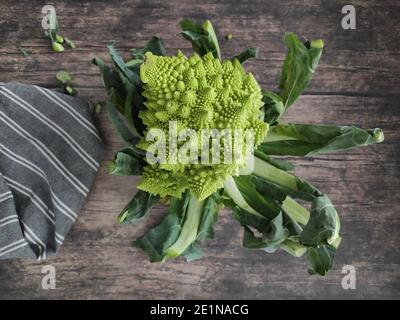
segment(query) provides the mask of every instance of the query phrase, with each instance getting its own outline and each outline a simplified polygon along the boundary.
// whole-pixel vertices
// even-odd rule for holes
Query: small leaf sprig
[[[71,48],[71,49],[75,49],[76,47],[75,43],[67,37],[63,37],[60,33],[60,28],[58,20],[56,14],[55,10],[50,10],[48,13],[49,29],[45,31],[45,35],[50,39],[52,47],[53,52],[64,52],[65,50],[63,43],[64,44],[65,44]]]

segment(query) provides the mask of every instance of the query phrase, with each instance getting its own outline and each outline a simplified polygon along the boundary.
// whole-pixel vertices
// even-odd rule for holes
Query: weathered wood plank
[[[320,67],[306,94],[289,112],[285,120],[301,123],[354,124],[364,127],[382,127],[387,140],[381,145],[335,154],[297,160],[297,174],[310,180],[331,197],[342,217],[343,243],[332,272],[325,279],[308,276],[306,262],[281,253],[270,254],[241,248],[241,230],[228,211],[222,211],[216,228],[216,239],[203,244],[205,259],[187,264],[182,258],[163,264],[152,264],[136,249],[131,247],[131,241],[160,219],[166,210],[159,205],[147,221],[137,226],[118,226],[114,218],[134,193],[137,178],[107,176],[105,169],[106,163],[122,145],[103,112],[97,119],[107,148],[104,161],[85,207],[59,255],[49,261],[57,270],[57,290],[47,291],[41,289],[41,263],[26,261],[8,261],[0,263],[0,298],[210,298],[250,298],[259,299],[310,298],[400,298],[399,237],[400,218],[398,213],[400,180],[399,86],[400,80],[399,2],[395,1],[353,1],[359,11],[357,31],[343,31],[340,26],[342,1],[225,1],[124,1],[120,3],[101,1],[59,1],[56,7],[65,34],[77,42],[78,49],[61,54],[50,53],[48,41],[43,38],[40,26],[42,1],[21,1],[17,3],[8,0],[0,2],[0,81],[14,80],[56,88],[55,73],[62,68],[71,72],[80,95],[94,101],[105,99],[98,72],[89,62],[94,54],[107,59],[105,42],[114,38],[126,57],[129,48],[143,45],[148,38],[155,34],[163,37],[171,53],[177,48],[189,49],[189,45],[177,36],[177,23],[181,17],[213,20],[220,35],[233,34],[233,41],[220,40],[225,54],[229,56],[247,46],[261,46],[260,58],[247,64],[262,84],[272,89],[276,86],[285,49],[281,40],[284,31],[294,31],[310,37],[323,37],[327,45]],[[344,291],[341,287],[341,267],[347,264],[355,265],[357,272],[357,291]],[[19,45],[32,49],[33,54],[25,59],[18,51]]]

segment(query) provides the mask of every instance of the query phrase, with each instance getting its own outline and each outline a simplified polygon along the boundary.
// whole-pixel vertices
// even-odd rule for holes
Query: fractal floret
[[[199,157],[185,164],[177,160],[177,154],[172,150],[169,139],[166,139],[166,161],[147,165],[144,170],[143,179],[138,188],[163,197],[168,195],[178,197],[187,189],[191,190],[199,200],[204,199],[221,187],[228,176],[237,176],[241,167],[246,163],[245,154],[249,144],[247,133],[252,132],[252,147],[256,147],[265,139],[269,125],[262,120],[261,109],[263,105],[261,90],[257,82],[251,73],[246,73],[239,61],[235,59],[223,62],[209,53],[202,57],[196,54],[188,58],[179,51],[176,56],[157,56],[148,51],[139,71],[143,84],[142,96],[146,98],[146,110],[140,111],[139,115],[146,127],[148,132],[152,129],[162,130],[167,138],[170,132],[171,122],[175,123],[177,132],[191,129],[191,143],[195,143]],[[220,163],[200,161],[200,154],[204,154],[205,147],[213,145],[209,140],[213,131],[224,132],[220,137],[221,148],[217,150]],[[227,162],[225,150],[231,145],[232,154],[241,153],[243,157],[231,157]],[[137,146],[148,151],[149,142],[144,137]],[[206,151],[211,158],[216,156],[209,147]],[[241,129],[240,142],[234,132]],[[181,141],[177,143],[179,148],[185,143]]]

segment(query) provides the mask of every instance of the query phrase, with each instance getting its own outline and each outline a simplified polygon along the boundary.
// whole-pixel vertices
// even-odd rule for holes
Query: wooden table
[[[307,91],[284,119],[300,123],[353,124],[364,127],[379,127],[384,129],[386,139],[383,144],[341,153],[297,160],[297,174],[310,180],[330,196],[341,216],[343,241],[333,269],[325,279],[307,275],[307,262],[279,252],[272,254],[241,248],[242,231],[228,211],[222,211],[216,229],[216,240],[203,243],[204,259],[190,263],[180,259],[163,264],[151,264],[141,252],[131,246],[131,240],[140,235],[151,225],[159,221],[165,210],[162,206],[157,207],[146,222],[137,226],[121,226],[116,223],[116,216],[135,192],[136,178],[107,176],[106,164],[121,145],[104,112],[97,118],[106,146],[107,152],[86,205],[57,257],[43,263],[28,261],[0,261],[0,298],[125,299],[205,299],[243,299],[400,298],[400,191],[400,104],[400,2],[395,0],[365,1],[269,0],[181,1],[177,0],[137,1],[56,1],[56,6],[62,33],[75,41],[77,48],[61,54],[52,52],[41,28],[41,9],[48,1],[29,0],[17,1],[1,0],[0,5],[0,81],[19,81],[57,89],[55,75],[61,68],[69,71],[79,95],[93,101],[103,101],[104,93],[98,71],[90,62],[95,54],[109,61],[105,45],[108,40],[116,40],[120,51],[127,57],[129,48],[140,47],[153,35],[162,36],[170,54],[180,48],[189,53],[191,45],[178,36],[178,22],[183,16],[197,20],[212,19],[217,31],[224,56],[228,57],[248,46],[260,46],[259,58],[248,63],[246,67],[254,73],[262,86],[275,90],[286,49],[282,41],[284,31],[292,31],[310,38],[323,38],[327,46],[318,70]],[[343,30],[341,8],[350,2],[357,8],[357,30]],[[42,290],[42,266],[51,263],[57,271],[57,289]],[[354,265],[357,273],[356,290],[343,290],[341,286],[343,265]],[[20,53],[19,47],[31,50],[32,54],[26,58]],[[228,34],[234,35],[230,42],[223,37]]]

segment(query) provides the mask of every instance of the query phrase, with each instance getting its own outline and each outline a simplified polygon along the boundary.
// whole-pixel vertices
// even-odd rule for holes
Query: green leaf
[[[144,159],[145,155],[143,151],[133,146],[128,147],[123,149],[117,152],[114,160],[109,163],[108,168],[108,173],[115,175],[122,175],[126,176],[133,175],[142,175],[144,166],[147,164]]]
[[[238,55],[232,58],[231,60],[237,59],[240,63],[244,63],[247,60],[251,58],[257,58],[259,49],[258,47],[250,47],[252,48],[247,48],[246,50],[242,52]]]
[[[187,40],[191,42],[194,51],[201,56],[203,56],[209,52],[210,52],[217,58],[221,59],[221,55],[217,37],[210,21],[209,20],[205,21],[202,25],[197,24],[189,20],[185,19],[180,22],[182,30],[181,35]]]
[[[193,195],[186,191],[181,199],[172,198],[171,205],[167,215],[159,226],[152,229],[143,237],[135,241],[135,244],[144,250],[150,257],[151,261],[165,261],[183,254],[189,262],[202,257],[199,241],[213,238],[214,234],[213,227],[217,220],[219,206],[218,197],[212,195],[200,203]]]
[[[249,175],[247,176],[243,175],[234,178],[236,185],[246,202],[254,209],[263,216],[269,220],[273,220],[280,212],[279,206],[265,198],[258,192],[254,183],[253,177]]]
[[[302,43],[294,33],[285,33],[284,41],[288,49],[288,53],[284,62],[282,69],[280,82],[279,86],[281,90],[280,95],[284,103],[285,109],[289,108],[298,98],[309,83],[317,67],[323,50],[323,44],[322,40]]]
[[[299,198],[306,201],[312,201],[321,194],[316,188],[306,181],[298,177],[293,174],[280,169],[274,165],[256,156],[254,159],[254,168],[253,175],[258,177],[264,179],[264,183],[273,184],[275,187],[280,189],[285,194],[295,198]]]
[[[60,70],[56,75],[57,80],[59,80],[62,84],[66,84],[72,80],[72,78],[68,72],[63,70]]]
[[[66,37],[64,37],[64,40],[67,45],[72,49],[75,49],[76,47],[75,43],[73,41]]]
[[[283,101],[281,97],[278,95],[272,92],[266,90],[262,90],[262,94],[263,96],[262,100],[264,103],[264,121],[272,125],[276,123],[280,117],[285,111],[285,106]]]
[[[120,223],[129,224],[136,223],[143,220],[153,206],[159,202],[160,198],[159,196],[151,194],[141,190],[139,190],[128,204],[121,212],[118,217],[118,222]]]
[[[139,117],[139,110],[145,109],[143,102],[143,98],[140,93],[142,85],[140,78],[139,71],[137,70],[131,70],[126,64],[123,59],[116,50],[112,41],[107,45],[114,64],[120,76],[120,79],[125,89],[124,96],[125,97],[124,101],[123,110],[121,111],[124,115],[128,125],[132,131],[136,131],[139,135],[143,134],[145,127],[142,121]]]
[[[268,250],[270,252],[275,251],[280,244],[286,240],[289,236],[289,230],[283,226],[283,222],[282,213],[279,213],[271,222],[270,220],[263,229],[262,236],[260,237],[255,236],[252,230],[246,226],[244,226],[244,231],[243,246],[247,248]]]
[[[213,226],[216,222],[219,209],[218,198],[213,195],[202,201],[198,201],[195,196],[191,194],[182,230],[176,242],[170,247],[165,250],[166,258],[174,258],[182,254],[186,256],[188,260],[191,260],[201,257],[199,241],[214,238],[214,233]]]
[[[308,272],[312,275],[316,275],[325,276],[328,271],[332,268],[334,256],[336,252],[336,250],[333,246],[329,245],[322,245],[315,248],[312,247],[307,249],[308,256],[311,266]]]
[[[196,239],[198,241],[209,239],[214,239],[214,230],[213,228],[218,218],[219,206],[220,202],[217,193],[214,193],[205,200],[204,208],[203,209],[202,216]]]
[[[114,65],[124,78],[120,80],[124,81],[122,80],[126,80],[131,84],[137,86],[141,86],[141,81],[139,75],[131,70],[125,63],[123,59],[120,55],[116,50],[113,42],[109,42],[107,45],[112,60],[114,64]]]
[[[117,96],[114,89],[112,87],[110,94],[107,98],[106,107],[108,111],[112,124],[123,140],[129,144],[136,144],[139,140],[140,135],[136,132],[133,132],[128,128],[120,117],[118,113],[116,105],[117,101]]]
[[[281,159],[273,158],[269,156],[261,150],[260,151],[259,149],[254,151],[254,155],[259,158],[282,170],[287,171],[293,171],[295,167],[293,164],[287,161]]]
[[[172,197],[170,206],[167,214],[159,225],[151,229],[143,236],[133,242],[133,245],[143,250],[149,257],[151,262],[165,261],[165,250],[175,243],[181,232],[190,198],[189,192],[185,192],[181,199]]]
[[[119,73],[103,62],[103,60],[95,56],[92,60],[93,64],[99,67],[103,82],[104,85],[107,91],[107,95],[111,95],[111,90],[115,91],[113,93],[114,97],[112,97],[118,101],[116,106],[119,111],[123,112],[124,108],[124,104],[126,93],[125,88],[121,80]]]
[[[194,243],[193,243],[186,249],[182,255],[185,257],[188,262],[190,262],[196,260],[201,259],[203,255],[199,244],[196,242]]]
[[[165,56],[166,52],[165,47],[163,42],[160,38],[153,36],[143,48],[139,49],[131,49],[130,51],[131,55],[134,60],[142,61],[143,63],[144,57],[146,52],[151,52],[155,55],[161,56]]]
[[[307,246],[316,246],[333,243],[339,238],[340,224],[339,217],[335,209],[330,200],[325,194],[316,198],[312,203],[310,214],[310,218],[308,222],[300,236],[300,243],[301,243]]]
[[[358,147],[382,142],[384,138],[382,130],[378,128],[365,130],[352,126],[313,125],[296,124],[280,124],[270,127],[266,140],[260,145],[259,149],[264,152],[270,155],[274,155],[307,156],[326,153]]]

